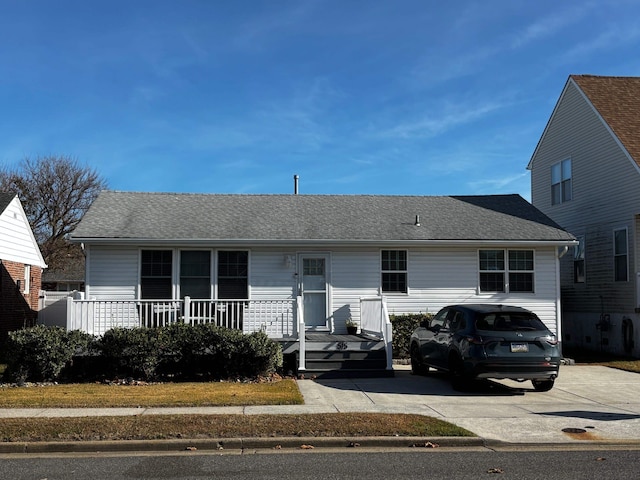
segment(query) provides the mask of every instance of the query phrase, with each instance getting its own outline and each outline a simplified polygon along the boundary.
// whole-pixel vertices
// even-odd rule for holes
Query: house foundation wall
[[[629,357],[640,358],[640,315],[636,313],[607,313],[603,314],[598,312],[563,312],[563,344],[567,347],[581,348],[594,351]]]

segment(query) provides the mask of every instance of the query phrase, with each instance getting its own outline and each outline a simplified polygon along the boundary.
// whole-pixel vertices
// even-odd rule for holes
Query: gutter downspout
[[[561,298],[560,269],[560,259],[565,256],[568,251],[569,247],[565,245],[561,250],[556,250],[556,259],[555,263],[556,283],[556,334],[560,348],[560,353],[563,359],[562,325]]]

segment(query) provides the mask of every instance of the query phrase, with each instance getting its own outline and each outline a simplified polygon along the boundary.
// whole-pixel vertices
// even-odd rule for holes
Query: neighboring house
[[[563,339],[566,345],[574,345],[613,353],[640,356],[640,234],[640,78],[572,75],[568,79],[529,163],[533,204],[579,239],[579,246],[561,260],[561,274],[563,317]]]
[[[69,239],[84,245],[86,257],[85,300],[73,300],[67,328],[81,328],[97,335],[114,326],[158,325],[173,321],[212,322],[248,331],[262,330],[282,342],[292,341],[294,351],[306,338],[298,333],[346,334],[346,319],[353,318],[363,332],[384,336],[389,314],[433,312],[450,303],[514,303],[531,309],[555,332],[559,332],[558,256],[576,240],[518,195],[472,196],[282,195],[235,195],[148,193],[102,191]],[[338,342],[334,348],[347,348]]]
[[[42,280],[42,289],[49,292],[63,292],[84,291],[84,280],[85,270],[84,257],[75,258],[71,256],[64,265],[58,268],[49,268],[43,273]]]
[[[5,340],[8,332],[14,330],[33,325],[36,323],[42,271],[46,266],[21,203],[17,195],[0,192],[0,342]]]

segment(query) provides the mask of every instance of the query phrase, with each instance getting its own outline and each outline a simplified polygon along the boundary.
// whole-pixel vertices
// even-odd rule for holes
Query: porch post
[[[191,300],[189,296],[185,296],[184,299],[184,309],[183,322],[188,324],[190,321],[191,304]]]
[[[66,328],[68,332],[74,330],[74,318],[73,297],[69,295],[66,299]]]

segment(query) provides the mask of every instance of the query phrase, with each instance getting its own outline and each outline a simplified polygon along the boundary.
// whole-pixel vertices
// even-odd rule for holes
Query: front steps
[[[393,376],[394,372],[386,369],[386,355],[384,342],[379,339],[364,335],[336,335],[307,332],[305,337],[306,343],[305,370],[297,372],[308,378],[313,377],[323,378],[388,377]]]

